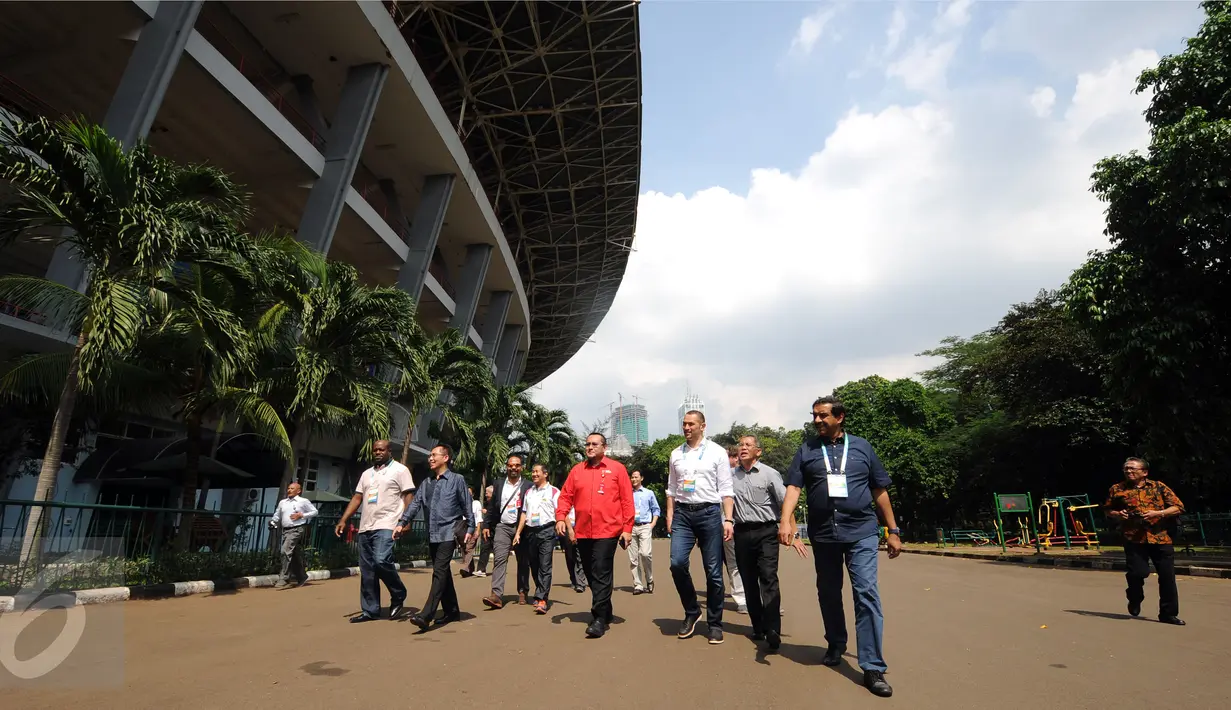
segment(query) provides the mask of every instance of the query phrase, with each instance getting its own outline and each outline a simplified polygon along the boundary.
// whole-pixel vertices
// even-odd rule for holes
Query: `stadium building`
[[[134,0],[122,2],[11,2],[0,5],[0,117],[80,115],[100,123],[127,145],[145,138],[158,153],[185,162],[208,162],[228,172],[252,194],[252,231],[280,229],[359,268],[366,282],[403,288],[418,298],[420,319],[429,332],[456,327],[491,360],[499,383],[539,382],[566,362],[596,330],[616,295],[631,248],[639,184],[641,93],[637,2],[225,2]],[[160,465],[135,464],[151,451],[177,451],[178,425],[172,420],[133,419],[110,423],[65,459],[56,499],[106,503],[126,492],[152,506]],[[83,280],[83,266],[62,248],[25,242],[0,251],[0,272],[43,275],[76,288]],[[70,347],[70,339],[39,324],[39,316],[0,303],[0,356]],[[350,442],[321,442],[310,453],[308,489],[339,493],[355,452]],[[212,443],[220,481],[252,455],[237,434]],[[11,481],[0,497],[19,498],[33,490],[33,476]],[[91,454],[102,437],[109,437],[107,461]],[[260,489],[260,476],[238,490]]]

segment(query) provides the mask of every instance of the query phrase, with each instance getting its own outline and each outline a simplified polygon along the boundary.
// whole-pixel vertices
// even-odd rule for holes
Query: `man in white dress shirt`
[[[308,525],[319,512],[311,502],[301,496],[302,486],[297,482],[292,482],[287,489],[287,497],[278,502],[269,525],[273,529],[282,528],[281,550],[282,564],[280,575],[275,587],[280,588],[287,586],[289,582],[289,575],[294,574],[296,587],[303,585],[308,579],[302,556],[302,550]]]
[[[374,465],[361,474],[352,499],[335,527],[335,535],[341,537],[350,518],[358,510],[362,511],[358,533],[359,563],[361,578],[361,613],[350,618],[351,623],[372,621],[380,617],[380,583],[384,583],[390,595],[390,620],[400,615],[407,592],[395,566],[393,553],[394,547],[393,533],[403,512],[412,500],[415,488],[412,477],[407,467],[392,459],[388,440],[374,442],[372,450]]]
[[[705,438],[705,420],[703,412],[691,410],[682,419],[682,430],[687,442],[670,454],[667,494],[667,531],[671,536],[671,572],[684,609],[684,620],[677,637],[684,639],[693,636],[700,614],[698,598],[689,570],[689,559],[694,546],[700,547],[707,584],[707,620],[709,644],[723,643],[722,623],[724,587],[722,570],[724,541],[733,538],[733,487],[731,470],[725,448]]]

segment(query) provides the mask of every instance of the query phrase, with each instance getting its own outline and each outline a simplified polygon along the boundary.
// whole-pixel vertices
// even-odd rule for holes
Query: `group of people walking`
[[[390,619],[401,615],[407,592],[393,560],[393,545],[420,515],[425,521],[433,575],[427,601],[408,620],[423,630],[462,619],[450,565],[456,550],[462,549],[462,576],[484,574],[486,558],[474,569],[474,550],[479,539],[494,558],[490,593],[481,600],[490,609],[502,609],[511,555],[514,559],[517,600],[543,615],[549,610],[555,544],[561,543],[575,592],[591,591],[591,621],[584,631],[589,638],[603,638],[614,619],[612,596],[616,548],[627,550],[636,595],[655,592],[651,534],[664,514],[671,552],[670,571],[684,616],[676,636],[684,640],[696,634],[703,613],[688,565],[693,548],[700,548],[706,586],[705,635],[710,644],[723,644],[724,564],[738,608],[750,616],[753,640],[776,650],[781,644],[781,602],[778,578],[779,549],[787,545],[803,558],[809,554],[797,531],[794,512],[802,490],[807,494],[820,604],[828,647],[823,663],[836,667],[848,645],[841,593],[844,565],[854,587],[857,649],[866,687],[878,696],[892,695],[880,646],[883,621],[877,586],[878,516],[889,527],[888,557],[895,558],[902,548],[887,492],[889,478],[866,440],[843,433],[844,410],[838,400],[823,396],[812,405],[818,439],[801,446],[785,476],[760,461],[761,448],[756,436],[744,436],[731,451],[706,438],[704,413],[689,410],[680,422],[686,442],[670,453],[665,512],[639,473],[608,457],[606,436],[596,432],[586,437],[584,459],[572,467],[560,488],[552,485],[547,467],[535,463],[527,481],[521,454],[508,456],[505,475],[482,492],[487,505],[477,502],[462,476],[451,469],[452,450],[441,443],[428,453],[429,476],[416,488],[408,468],[391,458],[389,441],[377,441],[372,448],[373,465],[363,473],[334,531],[340,538],[353,514],[360,513],[358,533],[361,611],[349,620],[358,624],[381,618],[381,584],[390,593]],[[293,485],[274,516],[289,530],[304,525],[317,513]],[[303,580],[302,566],[290,561],[282,573]]]
[[[684,614],[677,636],[683,640],[695,635],[703,613],[689,567],[692,549],[700,548],[706,587],[705,634],[710,644],[723,644],[724,562],[728,567],[736,603],[752,620],[751,638],[775,651],[781,644],[781,599],[778,576],[779,552],[784,545],[806,559],[809,555],[794,520],[801,494],[806,496],[817,592],[827,646],[822,664],[837,667],[849,643],[842,598],[844,571],[852,586],[857,656],[865,685],[875,696],[890,697],[882,645],[883,617],[878,588],[880,524],[885,524],[888,559],[897,558],[903,548],[888,492],[891,480],[868,440],[844,432],[845,408],[835,397],[820,397],[811,406],[817,436],[801,445],[784,475],[762,462],[760,441],[750,434],[727,450],[706,437],[704,413],[689,410],[680,422],[686,442],[670,453],[665,513],[670,545],[670,571]],[[592,591],[590,638],[602,638],[611,626],[614,558],[617,546],[628,551],[634,594],[654,593],[652,532],[664,512],[639,473],[606,456],[606,436],[594,432],[585,439],[585,459],[572,467],[562,487],[553,486],[546,466],[535,463],[528,481],[523,477],[524,459],[519,453],[508,457],[505,476],[484,490],[485,506],[475,500],[463,477],[451,470],[452,450],[441,443],[428,454],[431,475],[416,489],[408,468],[391,459],[389,441],[377,441],[372,450],[374,464],[361,475],[354,494],[334,531],[340,537],[352,515],[359,511],[358,543],[361,575],[361,610],[350,622],[359,623],[380,619],[380,585],[390,594],[390,619],[400,615],[407,593],[393,561],[393,546],[421,512],[426,522],[433,575],[427,601],[409,620],[423,630],[462,618],[450,568],[455,549],[463,549],[462,576],[485,574],[487,553],[495,555],[490,594],[481,600],[489,609],[502,609],[510,555],[515,556],[517,601],[544,615],[549,609],[555,544],[561,544],[574,591]],[[1124,463],[1124,481],[1113,486],[1104,505],[1110,519],[1119,520],[1126,539],[1128,612],[1139,615],[1151,561],[1159,574],[1161,622],[1180,626],[1169,528],[1184,506],[1167,485],[1149,479],[1146,461],[1132,457]],[[318,512],[293,482],[269,523],[283,530],[281,585],[308,579],[299,554],[305,528]],[[476,571],[472,562],[480,532],[486,548]]]

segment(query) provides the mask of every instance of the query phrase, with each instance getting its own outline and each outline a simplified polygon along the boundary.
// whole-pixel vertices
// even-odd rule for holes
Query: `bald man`
[[[394,544],[393,533],[403,512],[413,499],[415,485],[407,467],[392,459],[389,441],[382,440],[373,444],[372,455],[375,464],[362,473],[352,498],[335,528],[335,535],[341,537],[348,521],[357,510],[361,510],[361,520],[358,532],[359,562],[361,577],[361,600],[362,612],[349,620],[353,623],[371,621],[380,618],[380,583],[384,583],[390,595],[389,619],[395,618],[400,614],[407,592],[394,563]]]

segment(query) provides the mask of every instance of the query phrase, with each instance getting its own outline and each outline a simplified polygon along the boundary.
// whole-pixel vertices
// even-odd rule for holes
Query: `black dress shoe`
[[[772,650],[778,650],[781,645],[781,637],[779,633],[771,630],[765,634],[768,646]]]
[[[890,697],[892,694],[892,687],[885,681],[883,671],[864,671],[864,685],[875,695],[882,697]]]
[[[825,655],[821,662],[824,666],[835,667],[840,665],[842,657],[845,651],[845,647],[829,647],[827,650]]]
[[[607,625],[601,621],[595,620],[586,628],[586,636],[590,638],[600,638],[605,634]]]
[[[1184,621],[1175,616],[1160,616],[1158,620],[1162,623],[1180,626],[1186,625]]]
[[[370,621],[374,621],[378,619],[365,613],[360,614],[349,619],[350,623],[360,623]]]
[[[412,624],[423,630],[427,630],[429,627],[429,622],[418,614],[413,614],[408,619]]]
[[[761,641],[766,639],[765,633],[758,631],[748,635],[749,638],[754,641]]]
[[[1139,616],[1141,609],[1141,602],[1128,602],[1127,608],[1129,614],[1133,617]]]
[[[435,620],[435,625],[443,625],[449,623],[456,622],[461,620],[461,616],[460,612],[448,613],[443,615]]]
[[[403,609],[403,605],[404,601],[395,601],[390,603],[389,614],[389,619],[396,619],[401,613]]]

